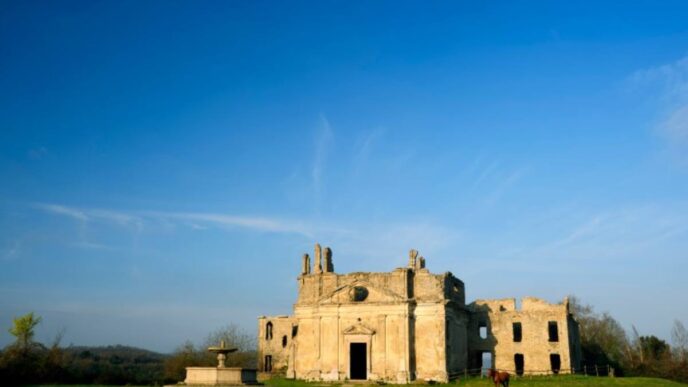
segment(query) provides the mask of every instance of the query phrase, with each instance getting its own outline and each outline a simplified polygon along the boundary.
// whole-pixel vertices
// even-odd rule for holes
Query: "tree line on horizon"
[[[673,347],[663,340],[653,335],[644,336],[639,334],[637,330],[633,325],[630,335],[608,312],[600,313],[595,312],[593,307],[582,303],[576,296],[569,296],[570,311],[578,322],[583,360],[583,365],[609,365],[614,368],[616,376],[643,376],[664,378],[688,383],[688,332],[682,322],[678,320],[674,321],[671,335]]]
[[[255,368],[257,363],[256,338],[234,324],[230,324],[209,334],[203,342],[197,345],[188,340],[176,348],[172,354],[162,354],[142,349],[124,346],[91,347],[73,346],[64,347],[60,345],[62,337],[60,332],[48,346],[34,340],[35,328],[41,323],[41,317],[29,313],[13,320],[13,326],[8,330],[17,340],[0,351],[0,379],[6,385],[21,385],[45,383],[78,384],[121,384],[151,385],[174,384],[185,379],[185,367],[196,366],[217,366],[216,356],[207,351],[207,347],[217,345],[222,339],[229,347],[237,347],[238,351],[227,355],[226,365],[232,367]],[[679,320],[674,321],[672,332],[672,345],[653,335],[641,336],[634,327],[630,334],[607,312],[597,314],[592,306],[581,303],[578,298],[570,296],[570,309],[579,324],[583,361],[587,366],[608,365],[614,368],[616,376],[650,376],[688,382],[688,331]]]
[[[42,318],[31,313],[13,319],[13,326],[8,330],[17,340],[0,351],[0,380],[3,385],[64,384],[133,385],[152,385],[175,384],[185,378],[185,366],[217,366],[216,356],[206,350],[208,346],[215,345],[222,340],[239,350],[227,356],[226,366],[255,367],[255,338],[232,323],[209,334],[202,344],[197,346],[188,341],[177,348],[173,354],[163,354],[138,348],[120,345],[99,347],[77,346],[61,346],[62,333],[58,334],[52,342],[48,345],[34,341],[35,328],[41,323]]]

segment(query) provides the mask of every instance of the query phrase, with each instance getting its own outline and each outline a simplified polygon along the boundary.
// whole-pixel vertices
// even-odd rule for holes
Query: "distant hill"
[[[140,362],[149,362],[164,361],[169,355],[135,347],[120,345],[110,345],[108,346],[71,346],[63,348],[65,354],[75,355],[83,358],[96,357],[103,359],[115,360],[120,359],[127,359]]]
[[[118,345],[113,346],[94,347],[86,346],[72,346],[64,348],[64,360],[68,381],[72,383],[125,384],[154,384],[163,382],[164,362],[169,355],[162,354],[140,348]]]

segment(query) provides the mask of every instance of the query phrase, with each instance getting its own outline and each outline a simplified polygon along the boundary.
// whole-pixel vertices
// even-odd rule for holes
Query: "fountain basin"
[[[234,367],[186,367],[186,376],[184,383],[187,385],[211,386],[234,385],[245,385],[258,384],[255,369],[250,369]]]

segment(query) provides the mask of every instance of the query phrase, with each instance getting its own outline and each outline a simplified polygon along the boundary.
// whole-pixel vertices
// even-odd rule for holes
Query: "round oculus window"
[[[360,286],[357,286],[353,287],[350,294],[351,298],[352,301],[359,302],[364,301],[367,297],[369,293],[367,289],[367,288]]]

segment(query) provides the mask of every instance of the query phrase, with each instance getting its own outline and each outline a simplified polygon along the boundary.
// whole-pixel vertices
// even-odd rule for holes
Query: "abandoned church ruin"
[[[567,298],[561,304],[551,304],[536,298],[523,298],[521,308],[516,308],[516,299],[478,300],[466,305],[464,283],[450,273],[433,274],[425,266],[425,259],[414,250],[410,250],[408,266],[383,273],[360,272],[345,274],[335,274],[331,250],[316,245],[313,268],[308,254],[303,255],[298,295],[292,316],[259,317],[258,342],[259,371],[284,374],[289,378],[324,381],[351,380],[373,380],[407,383],[418,380],[445,382],[471,369],[481,368],[484,358],[491,358],[495,368],[519,374],[566,373],[578,367],[581,356],[577,323],[570,313]]]

